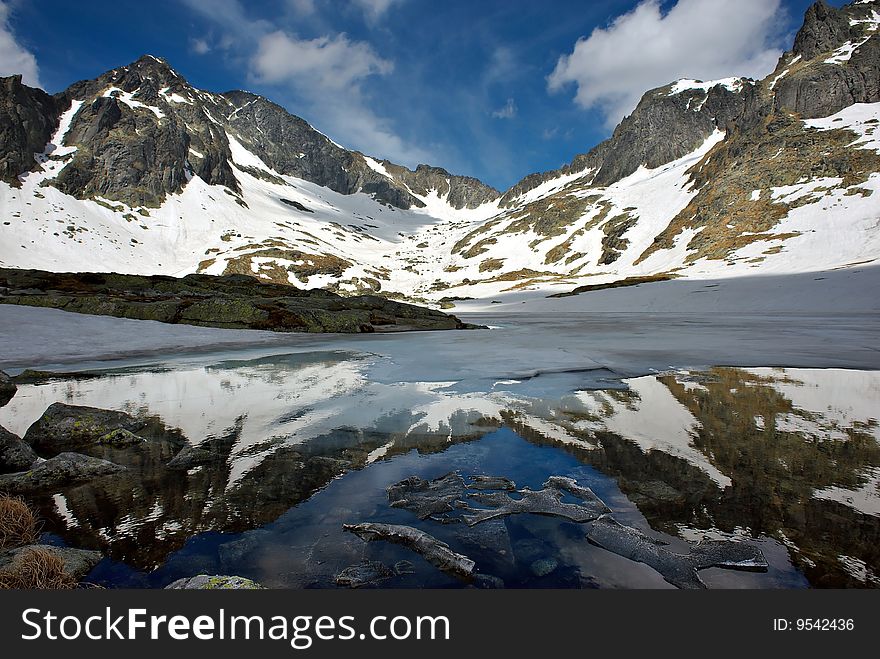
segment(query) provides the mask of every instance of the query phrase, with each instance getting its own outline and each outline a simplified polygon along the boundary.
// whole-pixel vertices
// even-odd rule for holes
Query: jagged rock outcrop
[[[423,195],[435,189],[457,208],[472,207],[498,197],[501,193],[473,178],[454,176],[441,169],[421,165],[414,171],[389,163],[390,177],[370,167],[363,155],[343,148],[283,108],[258,95],[238,90],[218,95],[194,89],[162,59],[147,54],[128,66],[120,67],[91,80],[79,81],[54,97],[22,85],[20,76],[5,79],[0,88],[0,117],[9,120],[0,122],[0,178],[12,182],[35,165],[33,154],[42,151],[59,124],[60,115],[78,103],[63,144],[77,149],[51,184],[80,199],[99,197],[137,207],[158,207],[168,195],[180,192],[192,175],[239,194],[240,186],[234,171],[230,135],[279,174],[298,177],[347,195],[362,191],[387,204],[403,209],[425,206],[410,190]],[[236,166],[259,176],[273,176],[270,172],[252,171],[252,165],[240,162]]]
[[[858,31],[850,22],[850,18],[845,11],[832,8],[823,0],[819,0],[809,7],[805,14],[804,23],[795,38],[793,49],[793,53],[809,60],[840,47],[844,43],[858,36]]]
[[[58,101],[41,90],[28,87],[22,84],[22,75],[0,78],[0,180],[17,186],[19,175],[31,171],[37,165],[33,154],[42,152],[55,129],[60,114]]]
[[[705,89],[698,81],[681,81],[649,91],[642,98],[635,110],[618,125],[611,138],[594,147],[590,152],[576,156],[570,164],[558,170],[539,174],[531,174],[508,190],[501,199],[501,206],[514,206],[518,197],[547,181],[563,176],[580,172],[590,176],[592,186],[608,186],[630,175],[641,166],[655,168],[691,153],[717,130],[725,130],[729,123],[742,116],[754,83],[745,79],[732,79]]]
[[[820,1],[811,6],[806,15],[804,24],[797,36],[791,53],[784,56],[772,77],[781,76],[774,86],[775,98],[774,108],[778,111],[787,110],[794,111],[806,119],[828,116],[856,103],[874,103],[880,101],[880,35],[870,31],[866,22],[880,7],[877,3],[862,3],[835,9]]]

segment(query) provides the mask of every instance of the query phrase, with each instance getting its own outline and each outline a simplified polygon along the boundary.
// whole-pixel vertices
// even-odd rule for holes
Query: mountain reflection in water
[[[95,406],[153,417],[162,431],[137,448],[96,447],[89,453],[127,466],[129,471],[58,491],[37,501],[48,530],[72,545],[103,550],[109,558],[89,578],[109,586],[161,586],[178,577],[206,571],[239,574],[272,586],[333,586],[335,574],[363,559],[412,562],[413,569],[382,584],[401,587],[461,585],[402,548],[364,542],[342,531],[342,523],[378,521],[419,526],[475,559],[482,570],[500,576],[508,586],[601,587],[668,587],[652,570],[589,545],[581,525],[532,515],[511,517],[478,532],[423,526],[408,512],[389,508],[385,487],[412,474],[432,478],[454,470],[503,476],[535,489],[550,475],[571,476],[603,497],[618,519],[668,541],[673,549],[704,538],[750,538],[761,547],[772,567],[766,576],[705,570],[705,582],[714,587],[880,587],[880,372],[770,368],[715,368],[705,372],[676,372],[608,382],[608,388],[578,390],[576,374],[554,374],[570,393],[545,398],[533,384],[509,380],[459,388],[455,382],[378,383],[368,377],[373,357],[343,352],[318,352],[239,361],[106,371],[89,378],[59,378],[24,386],[0,414],[0,424],[21,436],[53,401]],[[182,471],[169,468],[182,436],[192,444],[210,448],[216,459]],[[595,374],[581,379],[596,387]]]

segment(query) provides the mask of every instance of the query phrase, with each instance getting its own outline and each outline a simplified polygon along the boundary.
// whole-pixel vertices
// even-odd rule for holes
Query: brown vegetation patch
[[[35,543],[39,539],[40,531],[40,525],[34,512],[24,500],[18,497],[0,496],[0,549],[7,549]]]
[[[823,131],[806,128],[798,117],[792,114],[773,114],[766,118],[763,125],[747,132],[734,131],[729,138],[712,149],[689,173],[693,184],[700,192],[639,257],[634,263],[640,263],[658,250],[673,248],[676,237],[687,229],[703,229],[690,241],[688,263],[702,258],[725,259],[738,249],[754,242],[787,238],[798,234],[775,234],[771,231],[795,207],[809,203],[816,198],[775,203],[766,192],[756,202],[751,199],[751,191],[790,185],[818,178],[841,178],[839,188],[860,190],[871,174],[880,170],[880,155],[873,150],[850,147],[858,136],[850,130],[840,129]]]
[[[31,548],[23,551],[14,559],[12,563],[0,572],[0,589],[35,590],[52,590],[73,589],[77,587],[78,583],[76,579],[65,571],[63,559],[55,552],[49,549],[39,548]]]

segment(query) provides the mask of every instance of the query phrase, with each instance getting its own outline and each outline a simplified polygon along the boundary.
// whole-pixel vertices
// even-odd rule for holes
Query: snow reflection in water
[[[102,548],[111,557],[91,577],[109,585],[158,585],[202,571],[242,574],[272,586],[331,586],[336,573],[364,558],[413,561],[415,573],[394,576],[384,586],[461,585],[399,548],[365,543],[341,532],[342,523],[377,521],[416,525],[459,548],[510,586],[666,587],[654,571],[588,544],[582,527],[554,519],[518,515],[479,533],[421,525],[409,513],[388,508],[385,487],[412,474],[433,478],[451,470],[506,476],[535,489],[550,475],[572,476],[596,491],[621,519],[683,549],[685,539],[747,537],[758,543],[772,565],[768,575],[747,575],[710,570],[703,577],[712,586],[880,586],[880,478],[880,432],[875,410],[880,409],[880,373],[872,371],[716,368],[706,372],[674,372],[611,382],[611,373],[544,373],[536,380],[493,380],[482,387],[454,382],[375,382],[369,372],[379,357],[343,352],[314,352],[214,363],[207,357],[163,367],[106,371],[84,379],[54,379],[23,387],[0,415],[0,424],[20,435],[54,401],[101,407],[154,417],[195,444],[212,445],[220,460],[178,472],[165,467],[177,448],[168,440],[149,443],[137,449],[100,448],[97,455],[128,465],[128,473],[64,490],[39,500],[50,529],[74,545]]]

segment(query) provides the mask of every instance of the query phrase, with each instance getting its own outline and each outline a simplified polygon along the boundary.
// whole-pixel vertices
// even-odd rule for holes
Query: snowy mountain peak
[[[164,274],[246,274],[265,280],[350,293],[372,292],[447,305],[463,298],[540,295],[675,278],[701,278],[856,267],[876,261],[880,252],[880,146],[876,132],[880,123],[880,2],[860,2],[835,10],[820,2],[810,9],[793,47],[767,79],[680,80],[648,92],[608,139],[559,170],[528,176],[503,194],[477,180],[424,164],[414,170],[345,148],[265,97],[243,91],[216,93],[194,89],[163,60],[149,55],[53,96],[23,85],[19,76],[0,80],[0,266]]]

